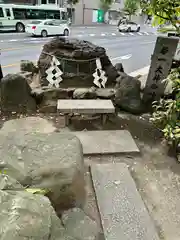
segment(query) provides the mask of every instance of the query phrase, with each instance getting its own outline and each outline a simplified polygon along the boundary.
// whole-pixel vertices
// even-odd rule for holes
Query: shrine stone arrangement
[[[87,41],[71,38],[56,37],[49,42],[45,44],[39,57],[37,65],[29,61],[25,60],[21,60],[21,72],[14,74],[9,74],[1,80],[1,111],[4,113],[14,112],[27,113],[32,112],[57,113],[58,100],[65,99],[109,99],[114,104],[115,108],[135,114],[140,114],[147,110],[146,103],[146,95],[149,95],[149,88],[152,84],[152,74],[154,61],[156,62],[153,57],[147,82],[144,90],[140,81],[137,77],[133,77],[125,73],[122,63],[113,65],[104,48]],[[158,60],[164,56],[160,48],[161,42],[164,41],[163,47],[168,44],[167,40],[161,39],[157,41],[154,56],[157,56],[156,52],[159,51]],[[161,81],[166,74],[162,74]],[[171,60],[169,60],[169,67],[170,69]]]

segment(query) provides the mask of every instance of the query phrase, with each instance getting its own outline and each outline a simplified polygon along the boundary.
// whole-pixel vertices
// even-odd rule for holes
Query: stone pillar
[[[143,97],[143,101],[146,103],[151,103],[155,100],[159,100],[160,98],[164,93],[165,87],[165,83],[162,82],[163,80],[167,78],[167,77],[170,72],[172,64],[172,61],[176,51],[179,40],[179,38],[171,38],[159,36],[157,39],[155,47],[154,52],[151,59],[151,64],[146,84]]]

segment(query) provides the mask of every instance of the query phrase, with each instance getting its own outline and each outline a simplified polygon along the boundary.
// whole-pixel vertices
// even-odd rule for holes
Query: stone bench
[[[93,164],[91,167],[91,172],[92,180],[95,192],[102,225],[104,233],[105,240],[160,240],[157,233],[153,222],[137,189],[134,181],[129,172],[127,165],[123,163],[113,163],[111,164]]]
[[[86,115],[99,114],[101,115],[102,119],[102,124],[104,124],[105,123],[107,118],[107,114],[114,114],[115,112],[115,108],[111,100],[88,100],[64,99],[59,99],[58,101],[57,108],[58,112],[66,114],[65,115],[66,121],[66,125],[70,124],[69,123],[69,114],[73,114],[77,113]]]

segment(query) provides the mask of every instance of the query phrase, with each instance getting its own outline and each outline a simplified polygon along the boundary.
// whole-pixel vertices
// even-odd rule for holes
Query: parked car
[[[131,31],[135,32],[139,32],[140,30],[140,25],[135,23],[136,22],[127,21],[123,21],[119,24],[118,29],[121,33],[121,31],[131,32]]]
[[[34,36],[39,36],[46,37],[50,35],[60,35],[69,36],[70,32],[70,30],[67,21],[57,20],[46,20],[40,21],[42,20],[36,20],[38,21],[33,21],[29,24],[27,24],[25,29],[26,33],[30,34]]]

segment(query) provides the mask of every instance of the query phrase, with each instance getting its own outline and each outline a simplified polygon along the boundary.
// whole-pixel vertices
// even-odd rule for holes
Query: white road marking
[[[119,57],[111,58],[111,61],[122,60],[127,60],[131,58],[132,56],[132,54],[128,54],[128,55],[121,56]]]
[[[9,40],[9,42],[15,42],[19,40],[16,39],[13,39]]]
[[[130,33],[128,34],[134,36],[134,34],[132,33]]]
[[[112,33],[113,36],[116,36],[116,33]]]
[[[149,33],[148,32],[144,32],[144,34],[149,35]]]
[[[91,37],[95,36],[95,34],[90,34]]]
[[[102,33],[101,36],[106,36],[106,34]]]
[[[76,36],[81,37],[84,36],[80,34]]]
[[[142,36],[143,34],[139,32],[137,34]]]
[[[119,33],[124,36],[126,34],[121,32]]]

